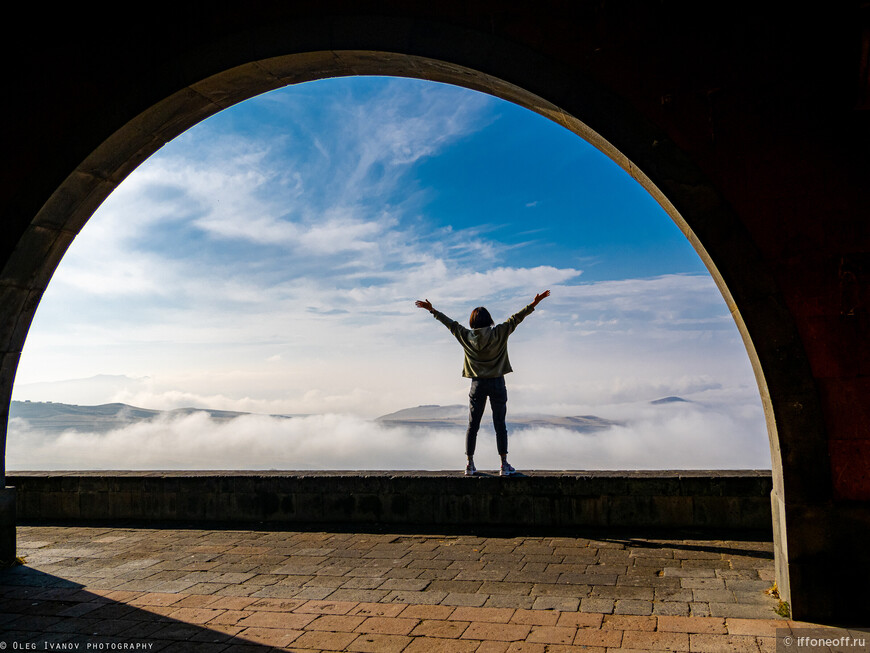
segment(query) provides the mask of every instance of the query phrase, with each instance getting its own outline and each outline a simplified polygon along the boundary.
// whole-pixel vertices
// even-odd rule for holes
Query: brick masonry
[[[7,475],[7,484],[16,488],[18,520],[100,520],[135,519],[170,521],[405,524],[412,525],[477,525],[537,527],[569,527],[573,526],[755,529],[771,531],[770,495],[772,484],[770,471],[738,471],[529,472],[519,477],[504,478],[485,474],[470,479],[457,472],[17,472]]]

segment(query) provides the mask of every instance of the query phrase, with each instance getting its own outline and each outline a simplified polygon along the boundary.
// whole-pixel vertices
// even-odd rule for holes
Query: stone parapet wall
[[[531,472],[519,477],[480,476],[468,479],[456,472],[246,472],[231,471],[209,472],[13,472],[7,475],[7,485],[16,487],[18,520],[26,521],[77,520],[149,520],[170,521],[405,524],[412,525],[469,525],[547,527],[591,526],[600,527],[645,527],[771,530],[771,472],[750,471],[663,471]]]

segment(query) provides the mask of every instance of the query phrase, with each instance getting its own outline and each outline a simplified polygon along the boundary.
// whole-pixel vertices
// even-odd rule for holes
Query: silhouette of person
[[[488,397],[490,402],[496,435],[497,450],[501,458],[500,476],[516,475],[516,470],[507,462],[507,432],[505,420],[507,396],[504,375],[512,371],[508,356],[507,345],[508,338],[524,318],[529,315],[542,300],[550,295],[550,290],[536,295],[531,303],[497,326],[485,307],[477,307],[472,311],[469,322],[471,329],[466,328],[434,308],[428,299],[414,302],[417,307],[427,310],[439,321],[447,327],[463,347],[465,355],[462,375],[471,379],[471,386],[469,394],[469,420],[466,435],[466,449],[467,463],[465,474],[470,476],[477,472],[473,459],[480,422]]]

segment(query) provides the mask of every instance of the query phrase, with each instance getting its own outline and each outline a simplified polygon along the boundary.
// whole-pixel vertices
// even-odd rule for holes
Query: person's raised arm
[[[531,305],[532,307],[536,307],[538,303],[539,303],[544,299],[550,295],[550,290],[545,290],[545,291],[536,295]]]
[[[509,318],[503,323],[496,328],[499,329],[507,329],[508,334],[512,333],[516,328],[535,308],[542,300],[550,295],[550,290],[545,290],[544,292],[537,294],[532,302]]]
[[[467,330],[458,323],[434,308],[429,300],[425,299],[426,300],[416,300],[415,305],[419,308],[427,310],[435,317],[435,319],[444,324],[457,338],[459,333]]]

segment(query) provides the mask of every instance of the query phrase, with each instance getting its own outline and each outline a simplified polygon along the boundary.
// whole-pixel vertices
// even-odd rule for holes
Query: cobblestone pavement
[[[777,637],[809,625],[782,619],[774,612],[780,602],[765,591],[773,584],[772,543],[760,541],[632,538],[624,539],[599,534],[583,537],[416,534],[302,531],[28,526],[18,528],[19,550],[26,564],[0,572],[0,641],[19,651],[28,643],[40,650],[90,650],[245,651],[249,650],[418,652],[477,651],[481,653],[637,650],[700,651],[775,651]]]

